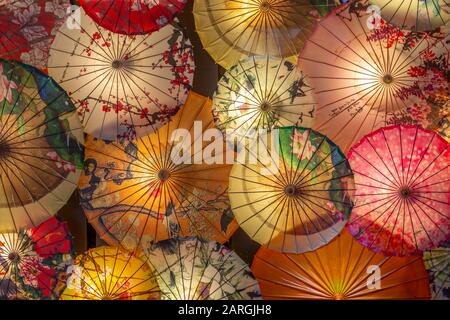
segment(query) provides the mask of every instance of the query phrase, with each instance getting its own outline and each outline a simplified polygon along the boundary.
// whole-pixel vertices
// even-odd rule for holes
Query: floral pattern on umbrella
[[[254,151],[252,147],[243,149],[257,161],[237,161],[231,170],[229,193],[231,208],[241,228],[255,241],[273,250],[298,253],[314,250],[326,244],[339,234],[346,224],[353,206],[353,195],[354,189],[353,174],[346,158],[340,150],[331,140],[319,133],[310,129],[292,126],[274,129],[275,143],[265,145],[266,154]],[[258,146],[264,146],[264,142]]]
[[[304,49],[299,56],[299,66],[309,77],[312,86],[315,90],[318,107],[316,111],[316,120],[313,128],[327,135],[341,147],[346,153],[352,145],[366,134],[390,124],[419,124],[431,129],[440,118],[441,110],[448,101],[449,95],[448,79],[449,75],[448,26],[438,28],[428,32],[413,32],[399,29],[388,24],[377,15],[370,15],[369,3],[354,1],[347,5],[337,8],[319,22],[317,27],[306,42]]]
[[[194,63],[192,47],[181,26],[176,22],[148,35],[125,35],[115,34],[96,25],[80,8],[74,13],[72,18],[80,15],[80,22],[72,22],[77,28],[65,25],[59,29],[52,46],[49,62],[49,74],[65,88],[77,107],[79,116],[87,133],[101,139],[113,141],[123,137],[131,139],[153,132],[169,121],[183,104],[191,87],[194,70]]]
[[[161,241],[145,249],[145,253],[148,258],[148,262],[155,271],[161,291],[161,299],[166,300],[249,300],[261,298],[258,284],[246,263],[242,261],[238,255],[226,247],[214,241],[208,241],[192,237],[185,237]]]
[[[70,10],[70,0],[5,0],[0,2],[0,58],[12,60],[18,60],[46,71],[47,65],[47,60],[49,56],[49,49],[55,34],[59,27],[65,22]]]
[[[450,300],[450,241],[448,241],[442,245],[442,247],[437,248],[430,251],[425,251],[423,255],[424,262],[429,275],[430,280],[430,284],[432,295],[432,299],[441,300]]]
[[[89,16],[98,24],[104,28],[116,33],[127,34],[144,34],[159,30],[173,20],[176,14],[182,11],[188,0],[80,0],[79,2]]]
[[[213,99],[214,104],[213,111],[215,118],[216,126],[232,138],[239,137],[242,141],[243,137],[251,137],[252,131],[265,130],[271,130],[272,128],[293,125],[299,125],[305,127],[311,127],[316,106],[308,78],[304,73],[297,69],[292,59],[275,59],[267,57],[254,57],[241,61],[225,73],[220,80]]]
[[[37,225],[55,214],[67,201],[76,187],[81,171],[84,158],[84,139],[81,124],[76,114],[76,110],[66,93],[49,77],[35,68],[18,62],[11,62],[0,59],[0,189],[0,232],[17,232]]]
[[[382,128],[368,135],[352,147],[348,155],[349,162],[355,175],[356,191],[355,202],[348,228],[355,238],[370,249],[389,255],[414,255],[435,248],[448,239],[450,235],[450,176],[449,166],[450,162],[450,144],[436,133],[417,126],[400,125]]]
[[[65,281],[68,276],[68,269],[72,262],[72,258],[74,253],[73,242],[66,223],[56,217],[52,217],[38,226],[19,233],[12,233],[0,234],[0,299],[24,299],[28,300],[57,299],[65,288]]]

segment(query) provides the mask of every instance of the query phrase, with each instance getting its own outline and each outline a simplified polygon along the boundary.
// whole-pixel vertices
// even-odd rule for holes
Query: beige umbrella
[[[113,33],[99,26],[79,8],[72,16],[72,24],[65,24],[59,29],[52,46],[48,65],[49,73],[69,94],[76,106],[86,132],[96,137],[106,140],[115,140],[122,137],[131,138],[144,135],[154,131],[166,123],[178,110],[183,105],[192,82],[194,65],[192,47],[180,26],[175,23],[151,34],[130,36]]]
[[[338,144],[345,152],[364,135],[388,124],[406,123],[411,124],[421,124],[432,127],[435,120],[439,118],[439,110],[448,100],[448,84],[447,80],[449,52],[447,42],[448,32],[442,28],[429,33],[419,33],[397,29],[379,18],[375,19],[364,7],[350,6],[336,9],[320,22],[307,42],[299,58],[299,66],[309,76],[311,85],[315,90],[318,107],[316,113],[316,121],[313,128],[325,134]]]

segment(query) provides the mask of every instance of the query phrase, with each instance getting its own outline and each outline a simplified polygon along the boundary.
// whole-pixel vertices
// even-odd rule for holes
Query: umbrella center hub
[[[286,186],[285,185],[284,192],[286,195],[287,196],[291,197],[295,196],[299,194],[299,190],[297,186],[292,184],[290,184]]]
[[[393,76],[390,74],[385,74],[382,79],[385,84],[391,84],[394,80]]]
[[[271,111],[272,107],[272,105],[267,101],[263,101],[260,105],[260,110],[263,112],[267,112]]]
[[[4,141],[0,141],[0,159],[3,159],[7,157],[7,156],[10,152],[11,151],[9,145]]]
[[[259,4],[260,10],[264,13],[266,13],[270,11],[272,6],[268,0],[263,0],[262,2],[261,0],[260,6]]]
[[[20,256],[18,252],[13,251],[8,254],[8,260],[13,263],[18,263],[20,260]]]
[[[125,63],[123,60],[119,59],[114,59],[116,60],[113,60],[111,64],[113,69],[122,69]]]
[[[333,299],[336,300],[344,300],[344,295],[341,293],[336,293],[333,295]]]
[[[158,177],[158,178],[160,181],[164,181],[168,180],[170,176],[170,172],[166,169],[161,169],[160,171],[159,169],[158,175],[157,173]]]
[[[407,198],[412,194],[412,190],[408,187],[402,187],[400,190],[400,194],[402,198]]]

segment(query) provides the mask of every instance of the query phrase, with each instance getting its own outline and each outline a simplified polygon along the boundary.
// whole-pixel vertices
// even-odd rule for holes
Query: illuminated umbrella
[[[338,300],[347,299],[430,299],[428,276],[421,256],[407,257],[389,257],[373,252],[362,246],[352,238],[348,231],[344,232],[326,246],[312,252],[300,254],[284,254],[269,250],[265,248],[260,248],[256,255],[251,269],[260,284],[263,299],[334,299]]]
[[[259,285],[247,265],[236,253],[224,246],[214,241],[207,241],[192,237],[185,237],[161,241],[145,249],[149,263],[155,271],[161,291],[161,298],[165,300],[241,300],[260,299]]]
[[[145,261],[132,253],[124,251],[118,248],[102,246],[90,250],[76,257],[74,264],[70,269],[71,274],[67,281],[67,286],[61,296],[61,300],[154,300],[159,298],[159,288],[153,272]]]
[[[355,203],[348,227],[352,234],[364,245],[375,251],[390,255],[411,255],[435,248],[450,237],[450,189],[449,178],[450,150],[449,143],[433,131],[429,131],[417,126],[390,126],[378,130],[366,136],[352,147],[348,155],[349,162],[354,173],[356,186]]]
[[[65,287],[68,269],[71,264],[74,251],[73,242],[66,223],[55,216],[35,227],[19,233],[8,233],[0,234],[0,299],[58,299]]]
[[[0,103],[1,107],[0,118],[0,233],[15,232],[35,226],[52,216],[64,205],[76,188],[83,162],[83,132],[74,106],[65,92],[50,78],[33,67],[23,64],[0,59]]]
[[[446,116],[441,119],[440,120],[434,129],[436,132],[440,134],[443,138],[449,142],[450,142],[450,114],[449,112]]]
[[[352,196],[354,189],[353,174],[345,157],[334,143],[316,131],[299,127],[286,127],[275,130],[274,140],[280,142],[271,149],[261,141],[259,147],[265,146],[268,155],[256,156],[250,147],[244,148],[258,161],[241,161],[234,164],[230,176],[229,196],[232,210],[241,228],[255,241],[273,250],[297,253],[314,250],[324,245],[340,233],[346,222],[352,208]]]
[[[184,6],[188,0],[80,0],[79,2],[88,15],[98,24],[104,28],[116,33],[127,34],[141,34],[150,33],[157,30],[171,22],[176,14],[183,10]]]
[[[442,300],[450,300],[450,248],[448,240],[444,245],[444,246],[433,250],[424,252],[424,258],[425,266],[429,274],[430,281],[430,285],[433,299]]]
[[[257,58],[253,57],[239,63],[224,74],[219,83],[213,99],[214,103],[213,109],[217,127],[224,132],[228,132],[232,136],[248,136],[250,130],[268,129],[296,124],[310,128],[316,107],[307,76],[300,72],[290,60],[273,59],[268,57]]]
[[[170,25],[152,34],[131,36],[114,34],[96,25],[81,8],[72,15],[75,17],[80,16],[80,24],[76,20],[72,23],[80,29],[65,25],[60,28],[51,49],[51,56],[49,60],[49,74],[65,88],[75,103],[86,132],[96,137],[106,140],[115,140],[122,137],[132,138],[153,132],[169,120],[183,104],[191,86],[194,65],[191,44],[177,24]]]
[[[377,6],[380,15],[389,23],[401,28],[417,31],[431,31],[438,27],[445,25],[449,22],[450,14],[450,3],[446,0],[416,1],[418,0],[370,0],[370,3]]]
[[[267,55],[275,57],[286,57],[297,55],[309,33],[313,28],[316,17],[310,13],[315,10],[307,0],[200,0],[194,2],[193,10],[196,28],[204,47],[217,63],[227,69],[234,65],[240,60],[246,57],[256,55]]]
[[[63,24],[69,13],[70,1],[68,0],[51,1],[45,0],[4,0],[0,2],[0,58],[14,60],[18,60],[42,69],[47,69],[47,61],[49,54],[49,48],[53,40],[57,29]]]
[[[432,125],[440,109],[448,100],[448,61],[449,53],[447,44],[448,38],[448,30],[441,28],[429,33],[419,33],[400,30],[373,16],[366,12],[367,7],[356,7],[350,5],[344,10],[339,7],[318,23],[317,27],[306,43],[299,57],[299,67],[309,76],[310,84],[315,90],[317,104],[316,121],[313,128],[325,134],[346,152],[357,141],[366,134],[386,125],[399,123]]]
[[[213,124],[211,109],[211,101],[207,98],[191,92],[185,105],[170,122],[155,133],[132,142],[125,140],[121,142],[107,143],[89,138],[86,144],[85,171],[80,180],[79,187],[81,204],[88,219],[102,239],[111,245],[121,245],[130,250],[149,243],[177,236],[199,235],[205,238],[225,242],[237,228],[229,206],[227,195],[228,179],[231,165],[221,164],[224,147],[222,141],[217,145],[205,140],[202,144],[202,136]],[[178,157],[180,142],[186,147],[184,159]],[[218,149],[215,156],[210,155],[215,145]],[[218,164],[210,163],[219,156]],[[177,132],[181,134],[174,137]]]

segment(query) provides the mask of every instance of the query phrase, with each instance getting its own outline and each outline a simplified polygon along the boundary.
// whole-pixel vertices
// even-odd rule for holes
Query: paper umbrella
[[[204,47],[216,62],[225,68],[228,69],[244,58],[255,55],[267,55],[275,57],[288,57],[297,55],[309,33],[313,29],[316,17],[310,13],[315,10],[308,1],[304,0],[204,0],[195,2],[193,10],[196,28]]]
[[[231,165],[225,164],[223,156],[227,154],[222,143],[203,140],[204,135],[213,125],[211,101],[207,98],[191,92],[186,103],[172,120],[153,134],[140,138],[133,142],[126,140],[110,143],[88,138],[86,144],[85,170],[80,180],[79,189],[83,209],[88,220],[93,226],[101,238],[111,245],[121,245],[129,250],[148,245],[152,242],[179,236],[197,235],[224,243],[238,227],[230,210],[227,194],[228,182]],[[216,162],[217,157],[222,159]]]
[[[73,242],[66,223],[55,216],[35,227],[18,233],[0,233],[0,299],[14,299],[29,300],[58,299],[65,287],[65,283],[68,276],[68,269],[72,262],[72,258],[74,253]]]
[[[353,175],[347,160],[338,147],[326,137],[314,130],[291,126],[275,129],[271,143],[260,142],[258,147],[265,149],[264,153],[257,152],[247,145],[243,150],[251,156],[247,162],[242,157],[234,164],[230,174],[230,182],[229,193],[231,208],[241,228],[255,241],[273,250],[298,253],[314,250],[326,244],[339,234],[346,223],[353,205],[353,195],[354,190]]]
[[[308,39],[299,57],[299,66],[309,77],[310,85],[314,90],[317,104],[316,121],[313,128],[326,135],[331,139],[345,152],[363,136],[381,127],[392,124],[419,124],[431,129],[439,119],[439,111],[448,101],[448,37],[448,30],[443,27],[432,31],[420,33],[396,29],[380,18],[376,19],[366,11],[367,7],[348,5],[347,9],[337,8],[319,22],[317,27]]]
[[[9,62],[0,58],[0,103],[1,107],[0,118],[0,233],[16,232],[33,227],[54,215],[67,201],[77,186],[83,163],[83,132],[74,106],[65,92],[49,77],[33,67],[17,62]]]
[[[404,126],[400,125],[382,128],[366,136],[351,148],[348,154],[349,163],[354,173],[356,187],[355,204],[349,221],[348,228],[355,238],[370,249],[389,255],[414,255],[437,247],[450,237],[450,173],[449,169],[450,159],[450,144],[436,133],[417,126]]]
[[[79,0],[80,4],[89,16],[98,24],[106,29],[116,33],[127,34],[143,34],[150,33],[159,29],[171,22],[176,14],[183,10],[184,6],[188,0],[94,0]]]
[[[155,271],[161,291],[161,299],[172,300],[244,300],[261,299],[258,283],[251,273],[250,269],[235,252],[214,241],[207,241],[192,237],[176,238],[162,241],[153,245],[145,250],[149,263]]]
[[[135,35],[131,36],[115,34],[98,26],[80,8],[72,14],[69,20],[73,21],[70,27],[66,24],[59,29],[51,48],[49,62],[49,74],[65,88],[74,102],[86,132],[98,138],[106,140],[115,140],[124,137],[132,139],[155,131],[169,120],[183,104],[191,87],[194,67],[192,47],[180,26],[174,23],[160,30],[147,35]]]
[[[333,299],[337,300],[356,299],[381,299],[385,300],[396,299],[430,299],[430,291],[427,273],[421,256],[405,257],[389,257],[374,252],[361,245],[346,230],[327,245],[313,252],[298,254],[280,253],[261,247],[256,255],[251,269],[260,284],[263,299]]]

